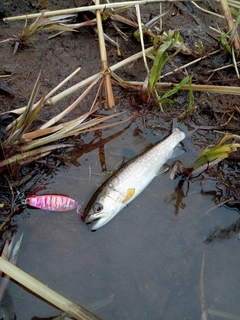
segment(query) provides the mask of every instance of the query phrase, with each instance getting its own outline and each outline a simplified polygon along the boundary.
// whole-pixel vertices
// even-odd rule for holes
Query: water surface
[[[218,208],[209,192],[216,189],[214,180],[210,180],[206,174],[188,184],[184,182],[182,189],[182,198],[178,210],[176,209],[177,191],[180,182],[179,178],[171,181],[168,173],[154,179],[150,186],[126,208],[106,225],[95,232],[90,232],[75,211],[66,213],[48,212],[40,210],[26,209],[22,215],[18,217],[18,233],[24,232],[24,236],[17,265],[22,269],[69,299],[83,306],[87,307],[93,303],[114,295],[113,301],[95,311],[103,319],[201,319],[200,282],[200,275],[203,257],[205,254],[204,276],[203,281],[207,309],[240,315],[239,294],[239,241],[236,235],[229,240],[217,241],[207,245],[203,242],[215,226],[225,227],[239,219],[239,213],[224,206]],[[83,201],[85,205],[98,186],[107,178],[99,159],[99,148],[92,148],[91,152],[82,154],[73,165],[63,167],[50,179],[45,192],[66,194],[76,199]],[[160,140],[163,136],[154,136],[147,129],[140,135],[134,135],[137,124],[133,124],[126,131],[104,145],[106,165],[106,170],[111,171],[127,157],[137,154],[152,142]],[[18,319],[30,319],[35,315],[39,317],[48,317],[58,314],[57,310],[37,298],[16,284],[11,283],[9,290],[12,297]],[[188,165],[194,158],[191,139],[186,139],[185,144],[186,151],[179,159]],[[102,139],[116,132],[116,128],[103,132]],[[89,134],[86,142],[91,142],[94,134]],[[221,319],[217,316],[209,315],[209,319]]]

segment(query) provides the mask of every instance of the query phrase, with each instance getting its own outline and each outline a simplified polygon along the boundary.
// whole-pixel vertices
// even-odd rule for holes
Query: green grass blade
[[[177,86],[172,89],[168,91],[164,94],[163,93],[162,99],[168,98],[168,97],[172,96],[172,95],[177,93],[182,87],[188,83],[189,83],[190,77],[185,77]]]
[[[207,148],[201,152],[197,159],[195,163],[192,167],[194,170],[207,163],[216,159],[220,158],[225,159],[223,158],[228,158],[231,153],[237,151],[238,148],[240,148],[240,144],[238,143],[232,143],[223,145],[223,143],[224,143],[231,138],[232,138],[232,134],[226,134],[221,140],[218,144],[218,145],[212,148]]]
[[[167,35],[161,38],[164,42],[164,43],[160,45],[158,49],[155,57],[153,66],[150,73],[149,83],[150,87],[150,90],[152,90],[160,75],[162,68],[167,61],[175,55],[181,50],[181,43],[180,41],[179,49],[172,55],[166,58],[165,56],[166,52],[172,48],[173,48],[177,41],[179,41],[180,37],[178,29],[173,31],[169,31]],[[156,36],[155,42],[157,41],[157,37]]]
[[[173,101],[169,99],[168,98],[175,94],[180,90],[182,89],[182,87],[189,83],[190,88],[189,91],[189,105],[188,109],[190,110],[192,107],[194,102],[193,93],[191,88],[192,78],[190,77],[185,77],[181,82],[172,89],[168,91],[165,94],[164,93],[160,99],[160,102],[163,103],[167,103],[171,105],[173,104]]]
[[[153,88],[158,79],[162,68],[165,63],[165,53],[169,48],[171,45],[171,41],[168,41],[161,45],[158,50],[156,56],[154,60],[154,63],[150,73],[150,74],[149,82],[151,90]]]

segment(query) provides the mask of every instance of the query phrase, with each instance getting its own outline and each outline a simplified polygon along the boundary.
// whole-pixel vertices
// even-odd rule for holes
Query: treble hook
[[[14,206],[16,206],[20,201],[20,204],[26,204],[24,203],[26,200],[26,198],[24,193],[17,190],[17,194],[15,199],[14,200]]]

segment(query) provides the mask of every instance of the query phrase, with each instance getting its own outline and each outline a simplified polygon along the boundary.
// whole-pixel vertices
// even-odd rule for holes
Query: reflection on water
[[[238,234],[240,230],[240,220],[237,220],[237,221],[224,228],[216,227],[213,230],[207,238],[207,239],[204,240],[204,243],[208,244],[212,242],[217,240],[222,241],[226,239],[230,239],[234,234]]]
[[[186,191],[180,180],[170,180],[168,173],[155,179],[146,190],[108,224],[94,233],[90,232],[79,216],[75,211],[62,213],[28,209],[18,219],[18,232],[25,232],[18,260],[19,267],[67,298],[85,307],[97,303],[96,314],[106,320],[119,319],[199,319],[201,315],[200,286],[200,277],[203,253],[205,253],[204,278],[204,290],[207,308],[212,312],[208,319],[218,319],[217,312],[240,315],[239,294],[239,263],[240,251],[238,238],[234,237],[226,242],[214,242],[208,245],[203,242],[215,226],[228,226],[239,218],[239,212],[215,205],[212,198],[203,194],[201,180],[190,182]],[[101,144],[88,149],[85,154],[81,149],[78,154],[74,149],[70,155],[78,165],[61,168],[51,180],[44,193],[59,193],[68,195],[86,203],[96,189],[106,178],[105,169],[110,171],[122,161],[124,150],[128,149],[137,154],[157,138],[148,133],[140,137],[133,134],[135,128],[132,126],[108,140],[107,135],[111,136],[111,131],[107,130],[104,134],[106,138],[101,137]],[[60,312],[11,281],[8,291],[12,298],[17,319],[31,319],[35,316],[42,318],[54,316]],[[183,164],[189,160],[188,147],[192,142],[184,141],[187,152],[180,157]],[[91,146],[100,139],[89,134],[87,139],[92,139]],[[99,149],[104,148],[104,158],[99,156]],[[98,303],[113,296],[104,305]],[[178,215],[175,215],[177,205]]]

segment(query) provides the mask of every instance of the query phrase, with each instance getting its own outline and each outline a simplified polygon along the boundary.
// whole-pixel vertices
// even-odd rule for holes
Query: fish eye
[[[93,209],[95,213],[98,213],[102,211],[103,207],[103,205],[99,203],[95,203],[97,204],[94,204]]]

